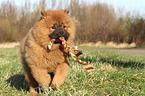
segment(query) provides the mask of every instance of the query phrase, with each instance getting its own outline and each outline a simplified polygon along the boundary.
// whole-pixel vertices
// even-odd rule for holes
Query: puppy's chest
[[[57,64],[58,64],[66,62],[67,57],[68,58],[66,54],[63,52],[59,50],[53,50],[55,51],[51,51],[47,53],[46,53],[43,55],[45,64],[47,65],[45,66],[57,66]]]

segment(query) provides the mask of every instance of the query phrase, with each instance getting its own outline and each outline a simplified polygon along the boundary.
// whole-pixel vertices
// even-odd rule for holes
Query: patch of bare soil
[[[136,47],[136,44],[134,43],[129,44],[125,43],[122,43],[118,44],[113,42],[109,42],[105,43],[105,44],[100,41],[96,43],[89,42],[91,43],[88,43],[79,45],[80,49],[91,50],[106,51],[117,51],[121,53],[133,54],[144,55],[145,55],[145,49],[141,48],[131,49],[121,49],[124,48],[132,48]]]
[[[8,43],[0,43],[0,48],[13,48],[19,46],[19,42],[14,42],[10,43],[6,42]]]
[[[122,53],[129,54],[133,54],[134,55],[135,54],[140,55],[144,55],[145,57],[145,49],[141,48],[131,49],[115,49],[111,48],[113,49],[108,48],[110,49],[104,48],[105,49],[99,48],[90,48],[86,47],[82,47],[79,49],[92,50],[105,51],[116,51]]]

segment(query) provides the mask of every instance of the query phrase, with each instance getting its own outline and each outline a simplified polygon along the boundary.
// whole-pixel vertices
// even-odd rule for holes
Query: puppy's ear
[[[65,9],[64,12],[68,14],[69,13],[69,9]]]
[[[47,16],[47,12],[43,10],[41,10],[41,17],[43,17]]]

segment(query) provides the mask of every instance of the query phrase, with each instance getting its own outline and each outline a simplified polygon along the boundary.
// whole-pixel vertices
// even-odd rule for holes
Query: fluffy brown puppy
[[[25,79],[26,79],[30,86],[30,91],[33,93],[37,92],[33,89],[38,86],[38,85],[44,87],[44,85],[45,85],[49,86],[51,81],[52,81],[52,88],[54,89],[62,85],[67,77],[70,69],[69,64],[68,54],[63,47],[60,40],[59,39],[60,37],[64,37],[67,42],[68,43],[72,42],[73,37],[74,39],[75,32],[73,24],[70,19],[68,15],[69,11],[67,8],[66,10],[44,11],[42,9],[41,14],[41,18],[34,26],[21,42],[20,46],[21,58],[22,63],[24,70]],[[47,46],[50,41],[53,38],[57,40],[55,41],[52,49],[50,50],[48,50]]]

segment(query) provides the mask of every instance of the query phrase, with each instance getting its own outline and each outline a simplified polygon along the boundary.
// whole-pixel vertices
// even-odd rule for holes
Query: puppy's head
[[[55,45],[57,43],[61,43],[61,40],[59,40],[60,37],[64,37],[66,41],[71,41],[74,37],[74,33],[75,33],[73,24],[69,17],[68,12],[69,14],[69,10],[67,9],[65,10],[59,10],[51,11],[53,10],[46,11],[42,10],[41,13],[41,22],[43,22],[43,26],[45,26],[45,29],[47,27],[48,32],[47,30],[48,38],[51,39],[55,39],[55,43],[54,41]]]
[[[59,40],[60,37],[64,37],[67,42],[68,39],[70,34],[66,31],[68,30],[65,30],[65,26],[66,27],[63,23],[64,22],[59,22],[61,23],[57,23],[53,25],[51,30],[53,30],[53,32],[48,36],[52,39],[55,39],[55,42],[53,43],[61,43],[61,40]]]

